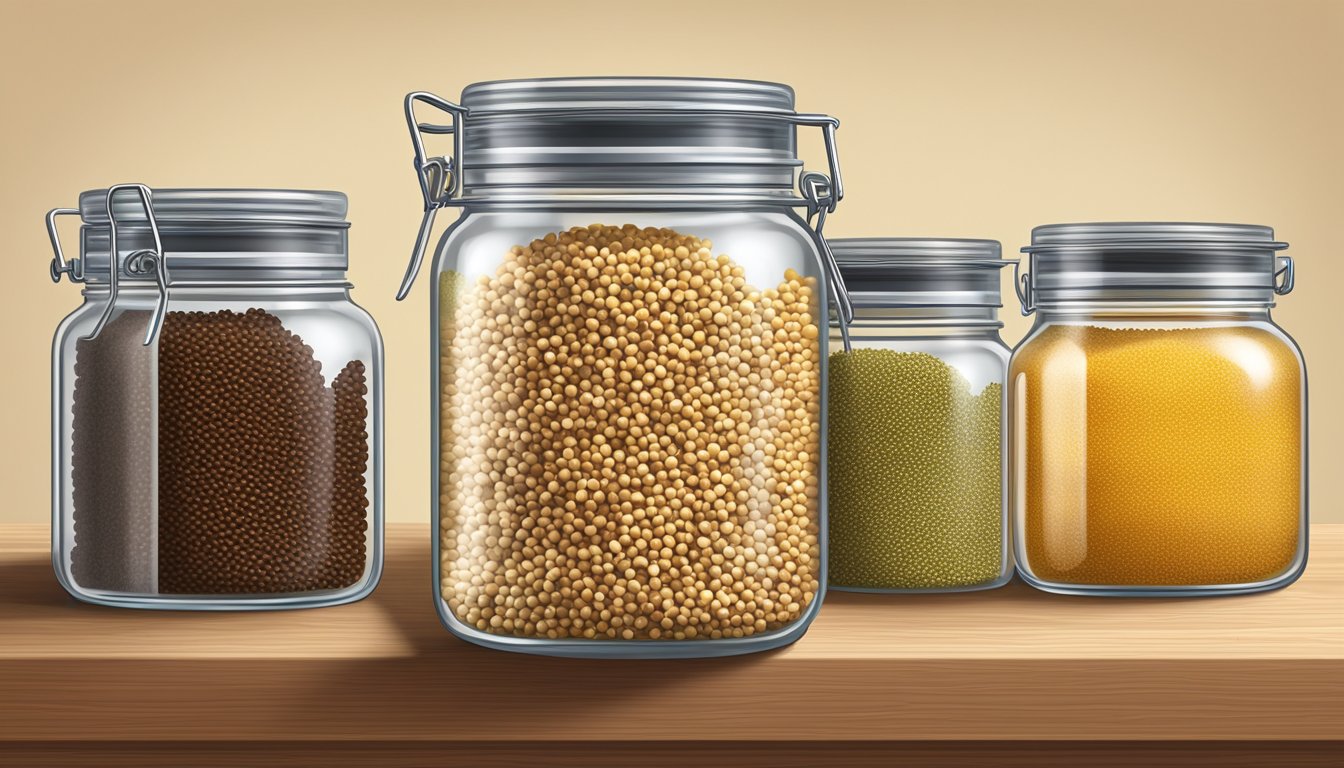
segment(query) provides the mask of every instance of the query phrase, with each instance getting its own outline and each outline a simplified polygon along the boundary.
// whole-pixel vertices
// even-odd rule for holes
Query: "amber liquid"
[[[1292,347],[1281,337],[1257,327],[1208,327],[1177,329],[1116,329],[1056,324],[1045,329],[1021,349],[1012,364],[1011,418],[1014,431],[1014,494],[1027,569],[1038,580],[1063,584],[1153,587],[1248,584],[1275,579],[1293,567],[1300,549],[1302,492],[1303,371]]]

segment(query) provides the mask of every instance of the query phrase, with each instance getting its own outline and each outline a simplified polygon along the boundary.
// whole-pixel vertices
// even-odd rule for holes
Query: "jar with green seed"
[[[854,322],[832,328],[828,372],[829,585],[840,590],[879,592],[947,592],[986,589],[1004,585],[1011,576],[1004,486],[1004,387],[1010,350],[999,337],[1000,269],[1004,266],[998,241],[956,239],[877,238],[830,240],[854,310]]]

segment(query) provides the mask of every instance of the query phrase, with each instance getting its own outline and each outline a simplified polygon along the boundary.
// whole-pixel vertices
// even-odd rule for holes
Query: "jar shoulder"
[[[1013,351],[1010,366],[1013,373],[1028,373],[1048,361],[1068,357],[1091,360],[1138,355],[1160,360],[1163,354],[1176,354],[1182,350],[1208,358],[1244,359],[1251,356],[1278,370],[1296,369],[1305,374],[1305,363],[1299,346],[1289,334],[1266,316],[1253,319],[1195,318],[1175,318],[1126,320],[1106,319],[1071,319],[1064,321],[1039,320]]]
[[[746,259],[765,254],[819,262],[820,257],[812,234],[803,220],[790,209],[751,210],[633,210],[529,209],[511,210],[466,211],[442,234],[435,249],[434,270],[436,274],[449,270],[472,273],[480,260],[496,261],[514,247],[525,246],[548,235],[595,226],[669,229],[708,242],[716,255],[725,253]]]

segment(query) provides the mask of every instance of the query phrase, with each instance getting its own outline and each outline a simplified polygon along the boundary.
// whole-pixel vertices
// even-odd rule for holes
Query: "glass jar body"
[[[904,309],[860,309],[850,329],[851,352],[841,350],[839,333],[832,331],[829,367],[828,438],[830,586],[838,590],[893,593],[973,591],[1003,586],[1011,577],[1005,487],[1004,397],[1009,351],[999,336],[992,309],[943,308]]]
[[[1093,305],[1041,312],[1032,331],[1014,353],[1010,373],[1010,415],[1015,444],[1011,470],[1018,567],[1025,580],[1042,589],[1064,593],[1188,595],[1256,592],[1286,586],[1305,568],[1307,541],[1306,478],[1306,370],[1297,344],[1270,320],[1267,308],[1206,308],[1151,304],[1140,308]]]
[[[821,603],[825,581],[824,391],[826,287],[812,235],[794,214],[780,209],[687,210],[595,209],[576,206],[502,210],[473,207],[443,236],[435,256],[434,340],[435,569],[439,611],[447,629],[468,641],[500,649],[554,655],[622,657],[688,657],[746,653],[785,645],[802,635]]]
[[[54,491],[53,560],[60,583],[75,597],[88,602],[129,607],[183,609],[255,609],[309,607],[350,602],[366,596],[377,583],[382,563],[382,347],[373,319],[350,301],[347,284],[294,286],[238,285],[173,285],[158,339],[147,347],[143,341],[160,295],[153,287],[122,283],[112,316],[91,340],[106,302],[106,289],[89,289],[86,305],[61,324],[54,343]]]

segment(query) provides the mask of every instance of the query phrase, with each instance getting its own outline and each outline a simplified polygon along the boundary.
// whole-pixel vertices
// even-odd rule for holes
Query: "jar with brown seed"
[[[279,190],[152,190],[137,184],[83,193],[78,209],[57,209],[47,219],[57,253],[51,274],[84,284],[86,304],[59,327],[54,350],[54,488],[53,559],[60,582],[73,596],[89,602],[142,608],[259,609],[330,605],[356,600],[372,591],[381,568],[381,343],[372,319],[349,299],[344,194]],[[61,250],[55,219],[62,211],[82,216],[81,256],[68,262]]]
[[[441,617],[452,633],[477,644],[514,651],[570,656],[671,657],[726,655],[779,647],[800,638],[820,605],[826,584],[824,394],[828,279],[817,231],[793,209],[828,212],[841,195],[833,151],[834,120],[795,113],[791,89],[777,84],[695,79],[579,79],[485,83],[467,88],[461,107],[423,93],[406,100],[428,212],[408,281],[414,276],[437,207],[462,206],[465,213],[440,239],[434,254],[435,568]],[[795,133],[799,124],[822,126],[832,155],[831,174],[796,174]],[[457,132],[457,159],[426,158],[420,133]],[[422,100],[451,112],[452,125],[422,125],[410,111]],[[444,171],[456,167],[463,175],[445,185]]]

